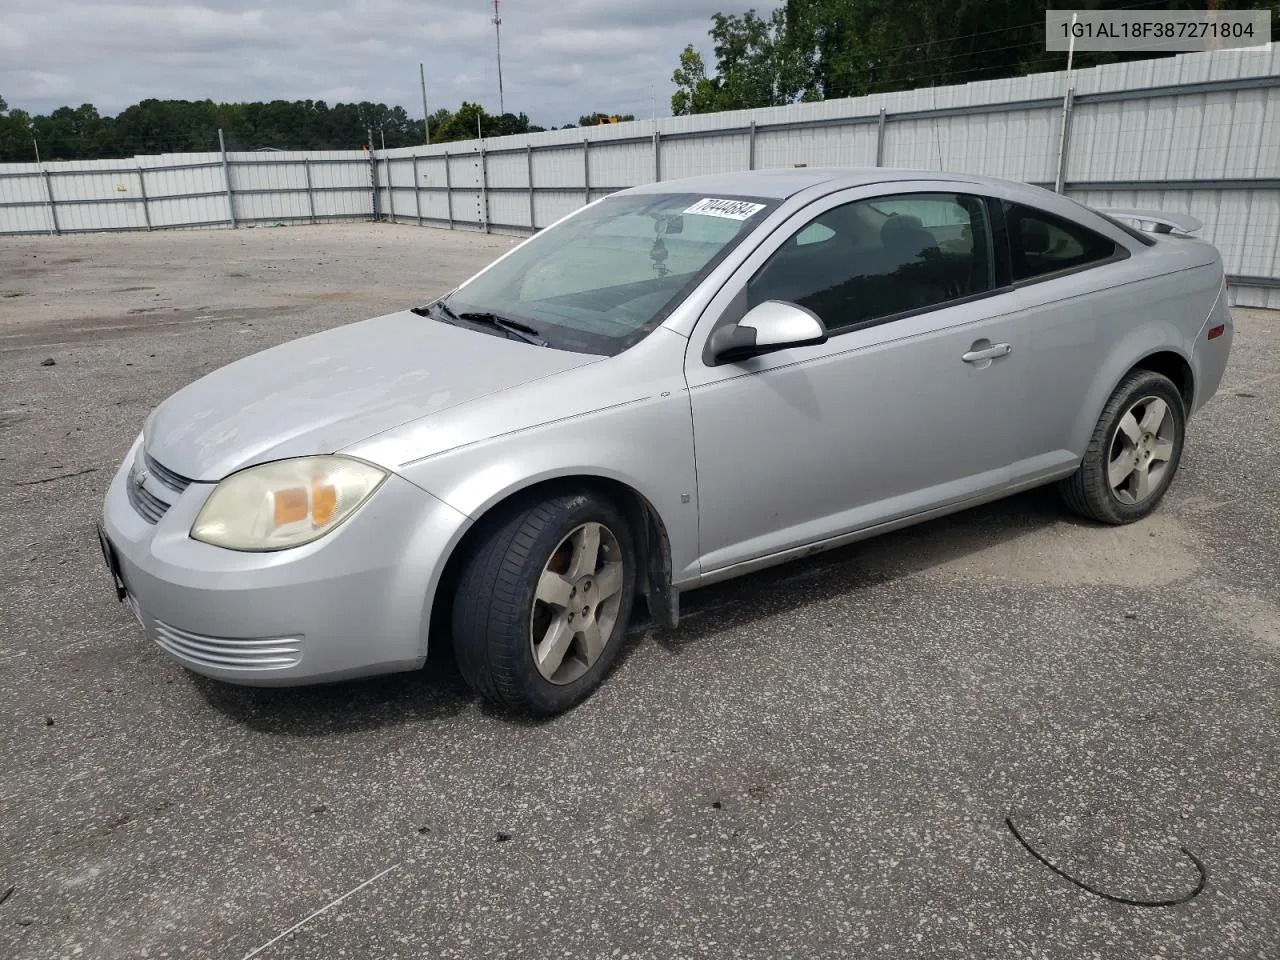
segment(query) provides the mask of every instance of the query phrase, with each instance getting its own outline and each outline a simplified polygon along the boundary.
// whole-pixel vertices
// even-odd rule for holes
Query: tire
[[[635,596],[637,563],[634,542],[623,512],[609,500],[586,490],[565,493],[537,503],[520,505],[497,516],[477,532],[477,539],[463,565],[453,604],[453,642],[459,670],[476,694],[502,707],[531,716],[549,716],[569,709],[590,694],[608,673],[620,650]],[[588,555],[594,534],[597,546],[594,561]]]
[[[1132,523],[1149,515],[1160,503],[1177,471],[1185,439],[1186,415],[1183,398],[1173,383],[1163,375],[1147,370],[1133,370],[1121,381],[1102,412],[1077,472],[1058,483],[1059,492],[1070,510],[1087,518],[1113,525]]]

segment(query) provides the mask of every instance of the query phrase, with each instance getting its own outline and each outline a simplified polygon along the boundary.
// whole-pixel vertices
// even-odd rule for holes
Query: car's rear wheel
[[[1074,511],[1089,518],[1109,524],[1126,524],[1148,516],[1163,498],[1177,470],[1185,436],[1186,411],[1179,391],[1167,377],[1151,371],[1135,370],[1123,379],[1102,412],[1078,471],[1058,484],[1065,503]]]
[[[454,647],[460,671],[475,692],[500,705],[527,714],[548,715],[564,711],[586,697],[604,678],[619,653],[634,597],[636,562],[633,541],[624,515],[613,503],[591,492],[568,493],[509,511],[493,519],[480,532],[459,579],[453,610]]]

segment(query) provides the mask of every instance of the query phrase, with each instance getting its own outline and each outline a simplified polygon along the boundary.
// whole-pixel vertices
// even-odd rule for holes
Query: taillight
[[[1223,335],[1225,331],[1225,324],[1219,324],[1209,329],[1207,335],[1207,340],[1213,340]]]

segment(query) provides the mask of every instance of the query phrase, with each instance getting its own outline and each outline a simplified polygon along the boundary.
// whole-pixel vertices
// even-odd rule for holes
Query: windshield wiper
[[[526,342],[541,346],[549,346],[548,342],[541,337],[537,329],[521,322],[513,320],[491,312],[466,312],[459,314],[453,314],[449,311],[451,315],[468,322],[495,327]],[[440,303],[441,309],[448,310],[444,305]]]
[[[435,301],[422,306],[414,307],[409,311],[420,316],[430,316],[433,309],[443,315],[443,321],[454,325],[460,325],[458,316],[442,301]]]
[[[526,342],[541,346],[549,346],[548,342],[541,338],[538,330],[528,325],[491,312],[465,312],[461,314],[456,313],[442,301],[436,301],[425,306],[412,308],[410,312],[423,316],[430,316],[433,310],[437,312],[441,321],[452,325],[465,327],[467,323],[492,327]]]

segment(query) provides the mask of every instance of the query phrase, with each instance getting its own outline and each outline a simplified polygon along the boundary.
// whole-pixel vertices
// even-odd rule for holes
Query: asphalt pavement
[[[1278,958],[1280,946],[1280,314],[1238,310],[1236,347],[1223,390],[1193,422],[1178,479],[1155,517],[1119,530],[1076,521],[1042,490],[685,596],[683,626],[669,633],[636,623],[620,666],[599,693],[568,715],[540,723],[512,719],[471,697],[446,657],[415,674],[309,689],[240,689],[187,674],[151,645],[112,593],[92,527],[106,484],[149,410],[175,389],[230,360],[300,335],[428,300],[511,246],[511,239],[387,225],[350,225],[0,240],[0,898],[0,958],[553,958]],[[1181,899],[1205,879],[1203,892],[1176,906],[1138,907],[1106,900],[1053,873],[1014,838],[1007,817],[1046,860],[1101,892],[1131,900]]]

